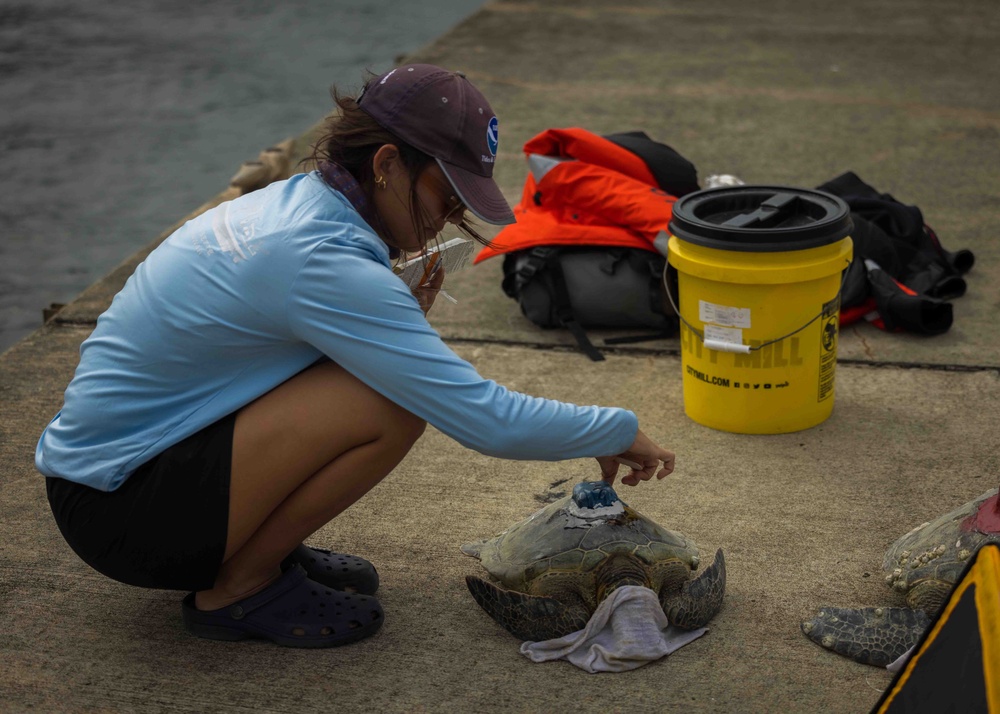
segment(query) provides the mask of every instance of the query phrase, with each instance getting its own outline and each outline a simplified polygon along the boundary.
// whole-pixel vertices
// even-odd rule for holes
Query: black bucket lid
[[[808,249],[834,243],[849,235],[853,228],[848,206],[842,199],[821,191],[786,187],[746,185],[698,191],[680,198],[674,205],[669,228],[672,234],[689,243],[712,248],[750,252],[772,252]]]

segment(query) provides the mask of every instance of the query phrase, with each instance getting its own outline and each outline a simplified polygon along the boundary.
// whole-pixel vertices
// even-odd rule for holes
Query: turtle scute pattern
[[[820,611],[814,620],[804,623],[803,630],[812,639],[824,647],[861,663],[885,667],[906,652],[915,642],[911,634],[916,630],[923,631],[931,621],[928,615],[922,611],[905,608],[894,608],[890,607],[857,609],[828,607]]]
[[[476,577],[466,576],[466,582],[472,596],[488,614],[509,632],[519,639],[535,641],[553,639],[583,629],[586,625],[590,615],[588,608],[579,604],[567,605],[553,598],[529,596],[523,593],[502,590]]]

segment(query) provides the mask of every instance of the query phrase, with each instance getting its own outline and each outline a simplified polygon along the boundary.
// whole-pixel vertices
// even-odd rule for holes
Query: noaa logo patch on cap
[[[496,155],[498,148],[498,121],[495,116],[490,119],[487,129],[487,142],[490,153],[494,156]]]

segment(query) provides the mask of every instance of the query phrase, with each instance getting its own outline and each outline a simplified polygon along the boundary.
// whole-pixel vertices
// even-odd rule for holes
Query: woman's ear
[[[373,174],[376,180],[380,177],[384,178],[391,175],[397,171],[398,167],[401,163],[401,157],[398,148],[392,144],[384,144],[377,150],[372,159],[372,166]]]

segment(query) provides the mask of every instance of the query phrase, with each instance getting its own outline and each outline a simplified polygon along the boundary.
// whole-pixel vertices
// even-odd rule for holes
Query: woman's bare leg
[[[213,589],[196,593],[196,605],[201,609],[215,609],[242,599],[278,578],[280,561],[305,539],[364,495],[398,464],[423,432],[426,423],[378,394],[331,361],[311,367],[243,408],[237,415],[234,430],[229,523],[224,563]]]

